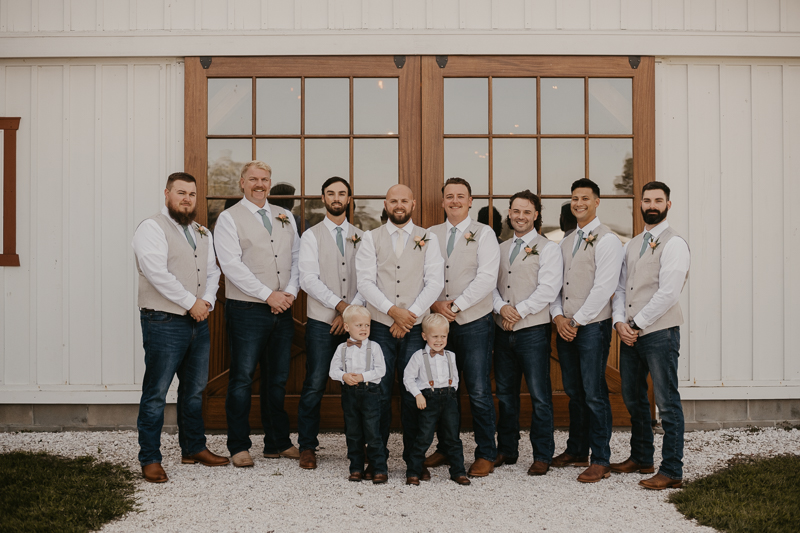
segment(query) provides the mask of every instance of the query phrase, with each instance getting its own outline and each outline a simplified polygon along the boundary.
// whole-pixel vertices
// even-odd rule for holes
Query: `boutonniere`
[[[654,241],[651,236],[651,239],[649,243],[649,246],[651,250],[651,254],[655,254],[654,253],[656,249],[660,244],[660,239],[657,239]]]
[[[465,234],[465,238],[467,243],[466,246],[468,246],[468,244],[472,242],[476,242],[475,236],[475,232],[469,232]]]
[[[347,240],[351,241],[355,249],[358,243],[360,243],[362,239],[356,234],[354,234]]]
[[[282,213],[275,217],[278,221],[280,221],[282,225],[282,229],[286,224],[290,222],[288,217],[283,213]]]
[[[204,227],[197,223],[195,223],[195,227],[194,228],[196,232],[200,234],[201,238],[207,236],[208,234],[207,230]]]
[[[597,238],[597,235],[590,232],[583,240],[584,240],[586,244],[584,248],[585,251],[589,246],[593,247],[594,243]]]
[[[526,254],[524,258],[523,257],[523,262],[528,257],[534,255],[539,255],[538,248],[537,250],[537,245],[532,246],[534,247],[525,247],[524,250]]]
[[[423,237],[417,236],[414,237],[414,243],[415,241],[414,249],[420,248],[419,249],[421,250],[430,239],[428,238],[427,237],[427,233],[422,236]]]

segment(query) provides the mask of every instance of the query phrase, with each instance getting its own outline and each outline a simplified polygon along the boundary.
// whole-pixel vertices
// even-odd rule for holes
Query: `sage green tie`
[[[342,256],[344,256],[345,255],[344,251],[344,247],[342,235],[342,228],[337,226],[336,230],[337,234],[336,239],[336,243]]]
[[[196,244],[187,225],[183,225],[184,232],[187,239],[193,250],[196,250]]]
[[[520,238],[517,238],[515,242],[516,244],[515,248],[512,251],[510,258],[510,264],[512,264],[519,253],[521,248],[521,246],[524,242],[524,240]]]
[[[449,257],[454,247],[457,229],[458,228],[454,227],[451,230],[451,234],[447,244],[447,256]]]
[[[574,257],[583,239],[584,234],[581,229],[577,230],[578,238],[576,239],[576,243],[572,252],[572,256]]]
[[[651,233],[647,232],[643,235],[643,240],[639,256],[641,258],[647,248],[649,244],[649,242],[652,237]]]
[[[266,210],[264,209],[259,209],[257,212],[261,215],[263,224],[270,234],[272,233],[272,226],[271,222],[266,214]]]

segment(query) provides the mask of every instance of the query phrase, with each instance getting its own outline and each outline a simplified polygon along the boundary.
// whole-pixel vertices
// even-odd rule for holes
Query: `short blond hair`
[[[343,311],[342,315],[344,322],[349,324],[358,317],[369,319],[371,319],[371,313],[366,307],[358,305],[350,305]]]
[[[270,166],[262,161],[256,160],[252,160],[252,161],[245,163],[242,168],[240,174],[240,178],[244,178],[246,171],[251,167],[255,167],[265,171],[269,172],[271,179],[272,171]]]
[[[425,317],[421,323],[422,331],[427,333],[431,328],[442,327],[449,333],[449,322],[445,316],[441,314],[437,313],[432,313]]]

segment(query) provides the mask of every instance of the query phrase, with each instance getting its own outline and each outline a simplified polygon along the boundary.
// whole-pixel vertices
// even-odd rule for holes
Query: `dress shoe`
[[[454,477],[451,477],[451,480],[455,482],[460,485],[465,486],[471,485],[471,482],[466,475],[462,475]]]
[[[619,473],[630,473],[637,472],[644,474],[651,474],[655,471],[653,465],[644,465],[637,463],[630,458],[627,458],[624,462],[618,463],[612,463],[610,466],[612,472]]]
[[[504,464],[511,465],[515,464],[519,458],[516,456],[507,456],[501,453],[497,455],[497,456],[494,462],[494,467],[498,467]]]
[[[577,481],[584,483],[595,483],[600,481],[603,479],[610,477],[610,467],[596,464],[593,464],[578,476]]]
[[[373,478],[373,484],[385,484],[388,480],[388,475],[386,474],[375,474]]]
[[[316,455],[314,450],[308,449],[309,450],[304,450],[300,453],[299,462],[299,466],[304,469],[317,469],[317,462]]]
[[[565,452],[553,458],[552,462],[549,464],[553,467],[560,467],[571,466],[586,467],[590,466],[589,460],[588,456],[580,457],[573,456]]]
[[[418,477],[407,477],[406,481],[406,485],[413,485],[417,486],[421,483]]]
[[[446,455],[439,452],[435,452],[425,459],[423,464],[425,467],[432,468],[444,465],[450,466],[449,460]]]
[[[486,459],[478,458],[470,467],[468,473],[469,477],[483,477],[487,476],[494,471],[494,463]]]
[[[363,477],[363,476],[362,472],[351,472],[348,478],[348,481],[355,482],[361,482]]]
[[[530,467],[527,473],[532,476],[540,476],[544,475],[548,472],[550,465],[542,461],[536,460]]]
[[[262,455],[266,458],[279,458],[281,457],[293,459],[299,459],[300,455],[299,451],[296,446],[292,446],[278,453],[265,453]]]
[[[365,469],[363,477],[363,479],[368,480],[373,480],[374,476],[374,468],[373,464],[369,464]]]
[[[420,478],[421,481],[430,481],[431,479],[431,474],[427,467],[423,466]]]
[[[639,481],[639,485],[647,489],[656,490],[663,490],[669,488],[682,488],[682,480],[675,480],[659,473],[651,478]]]
[[[142,467],[142,471],[144,479],[149,482],[154,483],[163,483],[168,481],[168,478],[160,463],[153,463]]]
[[[231,457],[231,461],[235,467],[253,467],[254,465],[253,459],[247,450],[245,450],[235,454]]]
[[[198,453],[190,456],[183,456],[181,460],[182,464],[192,464],[199,463],[208,466],[223,466],[229,464],[230,460],[226,457],[219,456],[211,452],[207,449],[206,449]]]

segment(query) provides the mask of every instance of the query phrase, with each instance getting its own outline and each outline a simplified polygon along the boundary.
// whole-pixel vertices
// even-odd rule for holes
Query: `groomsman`
[[[500,412],[498,427],[498,455],[494,465],[516,464],[518,453],[521,379],[524,374],[533,406],[530,433],[534,461],[528,471],[528,475],[545,475],[549,469],[554,451],[554,421],[550,373],[551,331],[549,306],[556,298],[562,286],[562,257],[558,245],[539,234],[542,222],[540,198],[527,189],[512,196],[509,203],[508,222],[514,231],[514,237],[500,245],[500,270],[493,303],[496,312],[495,375]]]
[[[613,303],[613,320],[622,342],[620,352],[620,369],[623,399],[631,416],[631,455],[625,462],[610,465],[612,471],[623,473],[636,472],[652,474],[654,450],[647,380],[648,372],[652,377],[655,396],[664,431],[661,464],[657,475],[638,483],[645,488],[658,490],[681,487],[683,471],[684,419],[678,386],[677,372],[680,343],[680,329],[683,319],[678,301],[688,275],[690,264],[690,250],[685,240],[665,220],[671,206],[669,186],[655,180],[643,186],[641,209],[646,229],[626,244],[623,265]]]
[[[411,219],[416,204],[411,189],[398,183],[388,190],[384,204],[388,219],[386,224],[364,234],[356,259],[359,292],[367,302],[372,318],[370,338],[381,346],[386,366],[386,373],[381,381],[381,434],[385,446],[388,441],[391,418],[391,395],[394,384],[395,366],[399,367],[401,375],[414,352],[425,347],[421,334],[421,322],[443,289],[444,262],[436,235],[414,224]],[[416,401],[409,392],[403,390],[401,398],[401,420],[403,428],[404,459],[408,464],[417,433]],[[431,479],[424,469],[421,479]]]
[[[200,463],[210,467],[229,464],[229,459],[214,454],[207,449],[202,416],[202,393],[207,384],[210,342],[207,318],[215,303],[220,274],[215,258],[211,235],[207,229],[194,222],[196,214],[196,180],[191,175],[180,172],[169,175],[164,193],[165,204],[159,213],[146,219],[138,226],[132,242],[138,274],[138,302],[145,354],[145,369],[138,419],[139,459],[145,481],[157,483],[166,482],[168,478],[161,465],[160,439],[168,389],[176,373],[179,380],[177,414],[182,463]]]
[[[429,229],[437,236],[445,265],[444,288],[431,307],[431,312],[444,315],[451,322],[446,350],[456,353],[457,367],[462,373],[469,396],[476,444],[475,459],[468,472],[471,477],[484,477],[493,471],[497,452],[495,441],[495,413],[490,379],[494,330],[492,314],[492,293],[495,288],[501,253],[494,233],[489,226],[472,220],[469,214],[472,201],[470,184],[462,178],[454,177],[447,180],[443,188],[443,207],[447,216],[446,222]],[[448,463],[446,450],[438,450],[425,461],[425,466],[433,467]]]
[[[617,236],[596,217],[596,210],[600,203],[600,188],[591,180],[584,178],[572,183],[571,210],[577,220],[577,230],[561,241],[561,249],[564,265],[563,288],[550,309],[558,332],[557,346],[565,392],[569,397],[570,428],[566,451],[552,460],[551,466],[589,466],[578,477],[578,481],[586,483],[598,482],[610,476],[610,442],[612,427],[612,417],[605,372],[610,347],[612,310],[610,300],[615,291],[622,262],[622,244]],[[591,467],[588,459],[591,448]]]
[[[293,334],[293,321],[290,308],[299,291],[298,270],[299,239],[293,213],[267,202],[271,184],[271,167],[260,161],[251,161],[243,166],[239,183],[245,198],[220,214],[215,229],[217,254],[224,274],[226,295],[225,314],[231,357],[226,405],[228,445],[234,467],[254,466],[249,451],[251,446],[249,416],[255,367],[260,364],[260,393],[261,419],[264,432],[264,457],[273,458],[284,457],[299,459],[299,451],[292,445],[289,435],[289,418],[284,408],[285,388],[289,372]]]
[[[320,406],[327,382],[331,361],[337,347],[348,339],[343,326],[342,312],[351,304],[364,305],[364,300],[358,295],[355,265],[355,258],[363,233],[347,221],[346,216],[351,197],[351,188],[348,182],[340,177],[331,177],[322,185],[322,200],[326,210],[325,218],[303,234],[300,240],[299,263],[300,286],[307,293],[306,356],[306,375],[302,389],[298,411],[298,444],[300,452],[300,468],[311,469],[318,467],[315,451],[319,444]]]

